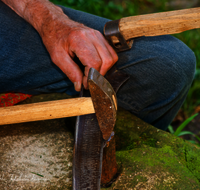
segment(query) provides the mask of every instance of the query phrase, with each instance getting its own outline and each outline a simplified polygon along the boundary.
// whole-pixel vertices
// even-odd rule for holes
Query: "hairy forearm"
[[[12,9],[20,16],[28,22],[41,34],[43,33],[44,28],[51,24],[54,20],[59,18],[61,15],[61,17],[64,16],[69,19],[69,23],[70,21],[70,19],[65,15],[64,14],[61,8],[55,5],[47,0],[2,0],[5,4],[6,4]]]
[[[26,6],[27,0],[15,0],[17,1],[9,0],[1,0],[16,12],[16,13],[22,17],[23,15],[24,10]]]

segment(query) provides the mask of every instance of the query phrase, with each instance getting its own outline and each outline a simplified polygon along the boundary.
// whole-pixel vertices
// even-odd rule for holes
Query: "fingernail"
[[[80,82],[74,82],[74,86],[75,90],[79,92],[81,90],[81,86]]]

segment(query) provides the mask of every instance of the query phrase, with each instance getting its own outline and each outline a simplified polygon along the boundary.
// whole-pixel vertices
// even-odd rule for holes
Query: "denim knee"
[[[142,119],[149,123],[157,121],[167,113],[171,109],[173,109],[173,114],[167,119],[166,123],[169,123],[173,118],[182,104],[190,87],[194,77],[196,61],[194,53],[182,42],[171,36],[162,36],[158,37],[153,37],[136,39],[133,48],[128,52],[119,54],[119,62],[117,63],[117,67],[130,75],[130,80],[120,89],[118,95],[119,105],[130,111]]]
[[[161,59],[168,67],[165,67],[163,72],[162,75],[164,75],[165,80],[168,80],[169,86],[167,87],[172,87],[174,86],[178,88],[172,88],[171,94],[177,90],[177,93],[188,92],[188,91],[191,86],[192,82],[194,78],[196,65],[196,58],[194,52],[187,46],[181,41],[171,36],[170,37],[171,39],[169,48],[172,50],[166,52],[165,48],[160,47],[160,52],[161,53],[157,52],[158,53],[157,57]]]

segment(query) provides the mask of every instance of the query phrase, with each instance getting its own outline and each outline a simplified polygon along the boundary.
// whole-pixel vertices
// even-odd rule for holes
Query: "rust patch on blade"
[[[106,140],[108,140],[114,128],[114,127],[116,120],[116,111],[114,103],[112,97],[108,96],[100,87],[91,80],[90,82],[89,80],[89,87],[93,102],[94,107],[99,125],[102,132],[103,138]]]

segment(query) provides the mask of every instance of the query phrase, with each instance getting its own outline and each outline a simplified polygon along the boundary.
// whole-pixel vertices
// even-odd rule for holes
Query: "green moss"
[[[190,171],[187,167],[187,162],[180,162],[177,154],[168,146],[163,147],[158,149],[150,147],[146,148],[141,148],[129,151],[118,151],[116,155],[117,156],[117,160],[123,163],[123,167],[126,168],[125,172],[125,176],[129,176],[131,175],[136,177],[131,180],[132,187],[134,187],[142,181],[134,179],[143,178],[148,182],[153,175],[155,180],[154,185],[157,184],[159,190],[163,186],[169,185],[174,188],[180,186],[185,188],[190,187],[196,187],[194,188],[200,187],[200,184],[194,173]],[[176,184],[179,183],[179,185]]]
[[[130,188],[143,189],[172,189],[200,189],[200,148],[168,133],[157,129],[150,125],[149,125],[135,117],[129,113],[121,110],[118,114],[118,118],[116,126],[116,137],[118,150],[116,153],[116,157],[118,162],[122,163],[123,171],[119,179],[114,185],[112,189],[126,189]]]
[[[186,165],[187,167],[200,182],[200,158],[199,151],[196,151],[200,149],[199,148],[194,146],[195,147],[191,147],[190,145],[187,145],[185,149],[185,153]]]

